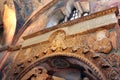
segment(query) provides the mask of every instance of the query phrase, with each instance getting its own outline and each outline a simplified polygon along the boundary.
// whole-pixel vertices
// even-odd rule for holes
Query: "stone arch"
[[[72,71],[75,72],[72,77],[72,78],[76,78],[73,76],[77,76],[76,79],[77,80],[87,78],[91,80],[91,79],[94,80],[107,80],[99,69],[92,63],[86,58],[82,56],[78,56],[78,54],[71,53],[67,52],[58,52],[56,53],[57,52],[47,55],[43,56],[45,57],[39,58],[39,59],[35,61],[25,69],[21,72],[23,73],[19,73],[18,76],[15,77],[14,80],[22,80],[26,78],[25,76],[27,76],[27,78],[29,78],[35,74],[34,72],[32,73],[29,72],[34,69],[38,69],[39,67],[39,66],[43,68],[43,67],[47,69],[43,71],[47,72],[45,73],[51,76],[56,76],[64,78],[68,78],[66,76],[62,76],[64,75],[58,73],[57,71],[65,70],[65,74],[63,73],[65,75],[69,76],[68,71],[69,73],[69,71],[72,72]],[[77,75],[78,73],[82,76],[79,76]],[[77,71],[81,70],[81,72],[80,73]],[[74,75],[75,73],[76,73],[76,75]],[[48,72],[45,71],[47,70]],[[67,68],[68,70],[67,72]],[[83,74],[85,75],[82,75]]]

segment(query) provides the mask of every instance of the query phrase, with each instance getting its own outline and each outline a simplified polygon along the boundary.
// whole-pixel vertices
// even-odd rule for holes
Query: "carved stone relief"
[[[11,72],[12,77],[16,80],[53,80],[55,79],[51,76],[56,76],[64,79],[68,79],[70,75],[71,76],[69,80],[74,80],[72,79],[79,80],[79,79],[86,80],[109,80],[114,79],[119,80],[120,75],[119,71],[120,69],[119,61],[120,57],[115,55],[112,50],[118,46],[114,47],[114,43],[111,40],[111,34],[115,31],[113,27],[112,31],[108,30],[109,29],[104,29],[97,31],[93,32],[95,33],[83,34],[67,35],[65,31],[61,30],[59,30],[51,34],[48,41],[45,41],[39,44],[33,45],[29,47],[23,48],[21,50],[15,63],[13,64],[16,64],[12,67],[16,68],[14,71],[14,68]],[[114,37],[115,42],[117,38],[118,37]],[[9,77],[8,77],[8,80],[11,78]],[[22,58],[25,57],[24,59]]]

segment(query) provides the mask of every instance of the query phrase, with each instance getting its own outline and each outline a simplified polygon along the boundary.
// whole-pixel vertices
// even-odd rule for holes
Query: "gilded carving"
[[[56,50],[61,48],[65,48],[64,40],[65,38],[65,32],[60,30],[58,31],[57,31],[50,36],[51,46],[51,50]],[[56,34],[55,35],[55,33],[56,33]]]

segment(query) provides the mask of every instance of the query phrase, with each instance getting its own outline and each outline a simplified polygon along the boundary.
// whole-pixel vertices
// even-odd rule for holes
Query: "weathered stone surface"
[[[88,44],[91,49],[96,52],[110,53],[109,52],[111,51],[112,47],[112,45],[109,39],[109,36],[110,34],[108,30],[104,29],[105,30],[98,31],[95,33],[89,36],[88,40]]]
[[[93,47],[92,48],[95,52],[99,52],[108,53],[111,51],[112,47],[110,42],[106,37],[105,39],[101,39],[103,40],[93,42]]]
[[[120,48],[120,26],[118,25],[116,25],[115,28],[115,30],[117,34],[117,46],[119,50]]]
[[[110,38],[109,38],[111,42],[114,49],[117,50],[118,49],[117,42],[117,33],[114,31],[113,30],[110,34]]]
[[[104,29],[105,30],[97,31],[95,37],[96,35],[96,40],[99,41],[105,38],[108,38],[110,34],[109,31]]]

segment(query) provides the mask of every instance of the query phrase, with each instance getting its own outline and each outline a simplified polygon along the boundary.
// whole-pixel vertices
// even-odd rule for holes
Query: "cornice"
[[[78,23],[89,20],[102,16],[112,13],[116,13],[114,14],[118,15],[118,8],[116,7],[115,7],[105,10],[92,14],[88,15],[89,16],[84,16],[80,18],[73,20],[63,23],[57,25],[52,27],[41,30],[37,32],[23,37],[25,39],[31,38],[36,36],[41,35],[47,32],[49,32],[56,29],[66,27],[68,27],[77,23]]]

